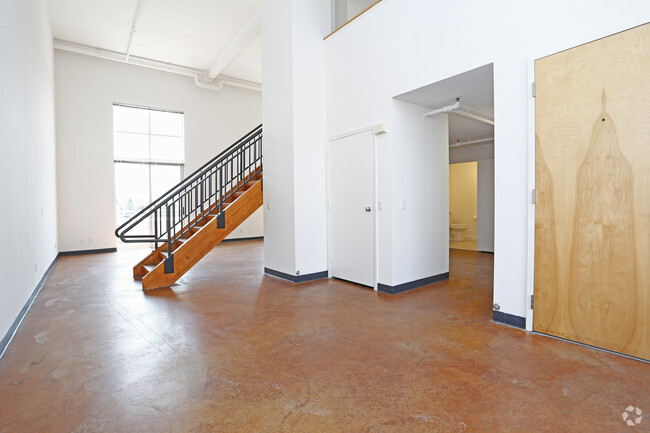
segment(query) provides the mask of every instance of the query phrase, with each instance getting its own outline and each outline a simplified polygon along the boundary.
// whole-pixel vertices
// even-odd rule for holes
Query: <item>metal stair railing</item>
[[[159,243],[167,243],[167,256],[164,263],[165,273],[174,273],[173,244],[178,241],[206,218],[209,213],[217,213],[217,224],[220,229],[225,227],[224,201],[240,190],[247,181],[262,172],[262,126],[261,124],[144,208],[115,230],[115,235],[125,243],[155,243],[156,250]],[[150,218],[153,226],[153,234],[128,234]]]

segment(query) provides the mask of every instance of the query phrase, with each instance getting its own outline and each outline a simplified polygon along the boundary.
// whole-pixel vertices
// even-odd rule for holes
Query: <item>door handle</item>
[[[366,207],[365,210],[367,212],[371,212],[371,207]]]

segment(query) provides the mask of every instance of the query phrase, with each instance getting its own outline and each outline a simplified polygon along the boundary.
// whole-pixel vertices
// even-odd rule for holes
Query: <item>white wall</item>
[[[480,160],[485,159],[494,159],[494,144],[490,143],[476,145],[453,148],[450,148],[449,154],[450,164],[460,163]]]
[[[325,143],[324,126],[324,106],[322,37],[329,32],[331,7],[330,0],[306,1],[299,0],[264,0],[262,13],[263,69],[264,86],[263,107],[265,151],[264,155],[265,215],[265,267],[290,275],[315,273],[327,270]]]
[[[380,211],[379,233],[390,230],[392,234],[392,278],[390,282],[380,279],[380,283],[394,286],[449,272],[449,252],[448,248],[449,230],[449,199],[448,118],[447,114],[426,118],[422,115],[431,109],[393,99],[391,123],[392,152],[386,154],[386,145],[377,151],[379,159],[390,158],[392,200],[385,201],[384,211]],[[382,217],[385,211],[392,214],[391,226],[384,224]],[[382,259],[387,252],[380,250],[379,269],[383,266]],[[378,178],[384,177],[385,172],[378,171]]]
[[[181,111],[185,112],[185,175],[188,175],[261,122],[261,96],[259,92],[225,86],[221,92],[197,88],[191,78],[178,75],[72,53],[56,50],[55,54],[58,193],[59,247],[62,252],[116,247],[117,241],[113,233],[115,228],[112,124],[112,104],[116,102]],[[261,208],[229,237],[251,237],[264,235]]]
[[[545,2],[521,2],[512,0],[498,3],[473,0],[462,2],[428,2],[420,0],[384,0],[353,23],[345,27],[325,41],[326,131],[327,136],[382,122],[391,115],[390,98],[489,63],[494,63],[495,140],[498,145],[495,150],[495,238],[494,301],[500,304],[503,312],[524,317],[527,309],[526,299],[528,240],[528,213],[533,210],[529,203],[528,154],[532,145],[528,140],[528,105],[531,84],[528,78],[528,62],[532,59],[566,49],[650,21],[650,2],[623,0],[618,2],[577,0],[572,2],[553,0]],[[392,206],[404,197],[400,191],[396,191]]]
[[[328,32],[330,20],[330,0],[293,1],[293,34],[293,62],[294,152],[295,197],[296,233],[296,270],[304,274],[327,271],[327,256],[326,171],[325,157],[326,153],[324,105],[324,64],[322,46],[322,36]]]
[[[494,252],[494,159],[482,159],[478,160],[477,175],[477,206],[478,210],[477,245],[477,250],[485,252]]]
[[[3,229],[3,247],[0,253],[0,266],[3,282],[0,286],[0,339],[3,338],[57,254],[55,167],[54,81],[51,32],[43,1],[4,0],[0,17],[0,50],[2,57],[0,64],[0,144],[2,151],[0,162],[0,202],[4,208],[0,216]]]
[[[264,86],[262,106],[264,127],[264,222],[265,240],[264,245],[265,267],[292,275],[295,275],[295,244],[294,181],[293,110],[293,83],[292,0],[265,0],[262,4],[262,57]]]

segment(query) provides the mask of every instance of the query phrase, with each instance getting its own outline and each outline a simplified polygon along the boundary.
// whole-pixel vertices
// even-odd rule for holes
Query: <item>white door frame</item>
[[[365,132],[372,132],[372,146],[371,144],[372,153],[370,156],[372,160],[373,176],[372,180],[373,184],[373,248],[373,289],[377,292],[378,278],[378,247],[378,237],[377,228],[378,224],[377,199],[377,175],[376,152],[377,141],[374,132],[374,126],[360,128],[343,133],[331,136],[327,138],[326,147],[326,184],[327,206],[327,247],[328,277],[332,279],[332,254],[331,239],[332,235],[331,220],[331,189],[330,184],[331,176],[330,155],[332,142],[341,139]]]
[[[531,301],[534,295],[535,233],[535,205],[533,201],[533,192],[535,189],[535,145],[535,99],[533,92],[535,79],[534,68],[536,58],[528,58],[528,82],[530,87],[528,90],[528,144],[528,190],[529,194],[528,198],[527,233],[528,243],[527,254],[526,293],[526,331],[533,332],[533,307]]]

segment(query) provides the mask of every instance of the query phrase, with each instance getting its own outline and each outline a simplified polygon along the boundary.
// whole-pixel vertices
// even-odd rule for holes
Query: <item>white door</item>
[[[373,136],[370,130],[330,142],[329,176],[330,182],[330,202],[331,276],[367,286],[374,287],[374,187]]]

